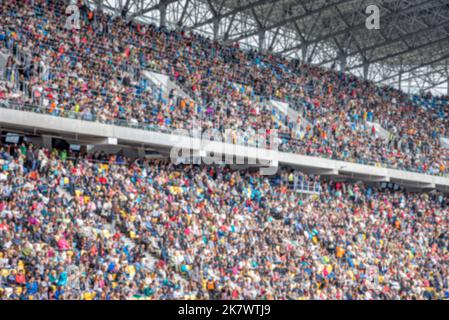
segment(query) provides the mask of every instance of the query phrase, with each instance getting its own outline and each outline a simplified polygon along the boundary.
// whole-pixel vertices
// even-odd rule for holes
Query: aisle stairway
[[[164,99],[168,99],[168,96],[173,89],[176,96],[190,100],[192,100],[190,96],[181,89],[177,84],[170,80],[170,78],[166,75],[158,73],[153,71],[146,70],[142,72],[142,73],[145,78],[149,80],[150,84],[153,88],[157,90],[161,90],[162,96]]]
[[[375,122],[370,122],[366,121],[366,125],[370,130],[373,126],[375,129],[377,137],[378,136],[388,142],[390,138],[390,132],[383,128],[379,123]]]
[[[301,117],[300,113],[292,108],[290,106],[288,103],[283,102],[275,100],[270,100],[270,102],[271,106],[275,108],[285,115],[286,115],[290,118],[292,122],[296,124],[298,118],[301,120],[299,126],[300,124],[300,131],[305,131],[307,127],[307,126],[311,126],[310,122],[303,117]]]

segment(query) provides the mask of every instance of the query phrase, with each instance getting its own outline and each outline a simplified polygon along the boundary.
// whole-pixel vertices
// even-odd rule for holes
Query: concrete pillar
[[[138,157],[142,159],[145,158],[146,154],[145,149],[143,148],[138,148],[137,151]]]
[[[345,72],[347,64],[347,57],[345,55],[341,55],[339,59],[340,66],[340,70],[341,72]]]
[[[214,41],[218,40],[219,32],[219,27],[220,21],[221,20],[218,19],[214,20],[213,25],[213,39]]]
[[[302,62],[304,63],[306,60],[307,59],[308,47],[306,44],[303,44],[301,47],[301,54]]]
[[[167,6],[164,0],[161,0],[159,7],[160,17],[160,25],[161,27],[165,27],[166,25],[166,12]]]
[[[363,65],[363,76],[365,80],[368,80],[369,70],[369,65],[370,67],[369,63],[365,62]]]
[[[449,77],[448,75],[447,82],[447,94],[449,97]]]
[[[43,147],[49,150],[53,149],[52,148],[52,138],[51,136],[43,135],[42,138],[42,143]]]
[[[259,37],[258,42],[259,48],[259,52],[263,52],[265,48],[265,32],[264,30],[260,30],[258,35]]]
[[[98,13],[102,13],[103,11],[103,0],[96,0],[95,2],[96,6],[96,10]]]

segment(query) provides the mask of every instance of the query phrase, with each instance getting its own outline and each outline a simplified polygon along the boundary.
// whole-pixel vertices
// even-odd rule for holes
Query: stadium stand
[[[295,189],[300,180],[320,181],[294,172],[282,172],[273,179],[262,177],[257,173],[233,171],[226,168],[187,166],[177,167],[163,163],[130,162],[119,155],[108,157],[104,154],[84,156],[22,144],[3,146],[1,150],[0,193],[0,232],[2,247],[0,260],[2,296],[11,299],[115,299],[145,298],[156,299],[386,299],[445,298],[448,294],[448,199],[441,194],[409,193],[402,190],[383,190],[363,184],[321,181],[321,193],[302,198]]]
[[[118,119],[133,123],[156,124],[163,129],[192,128],[200,122],[202,128],[232,129],[247,128],[277,128],[281,134],[281,150],[316,156],[367,164],[381,164],[389,167],[437,175],[447,173],[448,150],[441,147],[439,138],[447,136],[447,110],[440,108],[438,116],[398,91],[363,81],[349,75],[319,69],[305,65],[291,67],[291,62],[280,57],[260,55],[252,51],[246,52],[234,47],[224,47],[198,35],[136,24],[128,24],[106,15],[95,17],[86,10],[83,14],[85,27],[76,34],[63,29],[62,3],[36,1],[34,7],[20,1],[3,4],[2,23],[2,42],[11,53],[6,70],[6,79],[25,94],[22,98],[34,105],[42,105],[40,111],[63,117],[69,110],[78,113],[85,119],[106,122],[110,119]],[[178,99],[172,94],[169,100],[163,100],[158,89],[146,90],[146,83],[141,71],[147,67],[165,73],[193,96],[194,100]],[[289,101],[293,108],[300,108],[311,125],[306,128],[306,132],[298,132],[298,120],[286,118],[264,101],[271,98]],[[382,139],[367,121],[376,123],[392,135],[387,139]],[[44,75],[39,73],[42,62],[50,66]],[[11,20],[19,15],[22,23],[11,25]],[[435,126],[422,125],[431,121]]]
[[[81,7],[81,30],[65,30],[65,2],[45,0],[0,1],[0,130],[0,299],[41,300],[180,299],[449,299],[449,200],[447,193],[449,166],[449,106],[447,97],[435,97],[429,94],[412,95],[341,72],[321,68],[282,57],[215,42],[197,33],[140,23]],[[135,147],[158,137],[153,145],[170,147],[168,136],[177,129],[217,129],[221,132],[241,132],[247,128],[279,131],[279,170],[274,176],[264,176],[254,167],[173,164],[165,157],[158,161],[141,154],[132,157],[122,152],[105,152],[105,143],[93,143],[96,152],[48,143],[40,134],[24,133],[29,126],[51,134],[65,134],[109,138],[100,131],[114,131],[119,139]],[[235,135],[232,143],[248,142],[246,138]],[[413,180],[420,192],[406,186]],[[14,131],[2,126],[14,124]]]

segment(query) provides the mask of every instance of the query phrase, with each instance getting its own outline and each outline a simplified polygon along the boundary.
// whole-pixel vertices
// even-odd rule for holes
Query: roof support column
[[[264,30],[259,30],[258,36],[259,38],[258,40],[259,52],[263,52],[265,48],[265,41],[266,35]]]
[[[165,0],[160,0],[159,8],[160,18],[160,25],[161,27],[165,27],[166,25],[166,18],[167,4]]]
[[[213,22],[213,39],[214,41],[218,40],[219,33],[219,29],[220,21],[218,18],[214,18],[216,19]]]
[[[303,46],[302,44],[301,51],[302,62],[305,63],[307,58],[308,46],[304,44]]]
[[[103,0],[95,0],[95,4],[96,10],[98,13],[102,13],[103,11]]]
[[[339,59],[340,66],[340,70],[341,72],[345,72],[347,65],[347,57],[345,55],[341,55]]]
[[[398,77],[398,86],[399,90],[402,90],[402,83],[403,67],[403,61],[401,56],[400,63],[400,67]]]
[[[449,64],[447,60],[445,62],[445,67],[446,71],[445,73],[447,78],[446,85],[446,95],[449,96]]]
[[[410,94],[411,90],[411,79],[413,78],[409,77],[408,80],[408,88],[407,93]]]
[[[369,70],[370,64],[367,62],[366,61],[363,65],[363,74],[364,80],[368,80]]]

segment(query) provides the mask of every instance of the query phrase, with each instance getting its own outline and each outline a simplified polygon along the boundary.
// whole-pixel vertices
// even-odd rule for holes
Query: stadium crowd
[[[89,9],[80,2],[81,26],[80,30],[66,30],[65,3],[45,0],[14,0],[1,3],[0,23],[0,42],[11,54],[6,69],[6,79],[16,90],[4,89],[0,95],[3,100],[22,100],[40,106],[39,111],[61,116],[75,116],[88,120],[124,122],[164,130],[179,128],[216,128],[220,130],[277,129],[281,134],[280,149],[285,151],[362,163],[379,165],[432,174],[448,174],[449,150],[441,146],[440,137],[447,137],[449,110],[447,103],[436,108],[423,107],[422,99],[412,99],[400,91],[374,84],[340,72],[325,70],[274,55],[241,50],[238,45],[225,46],[198,34],[131,22]],[[143,69],[159,71],[168,75],[192,98],[180,98],[175,91],[163,96],[160,88],[152,86],[141,73]],[[270,99],[286,101],[302,115],[297,120],[286,117],[268,103]],[[388,137],[381,137],[376,129],[366,123],[374,121],[388,131]],[[25,93],[21,98],[17,95],[17,89]]]
[[[284,169],[271,178],[249,171],[234,171],[226,167],[179,165],[158,161],[128,159],[121,154],[108,156],[104,153],[84,154],[61,150],[50,150],[27,143],[0,145],[0,299],[316,299],[445,299],[449,297],[448,232],[449,198],[440,193],[410,193],[397,188],[384,189],[359,183],[325,180]],[[298,192],[297,183],[301,180],[321,183],[321,192],[307,196]]]

